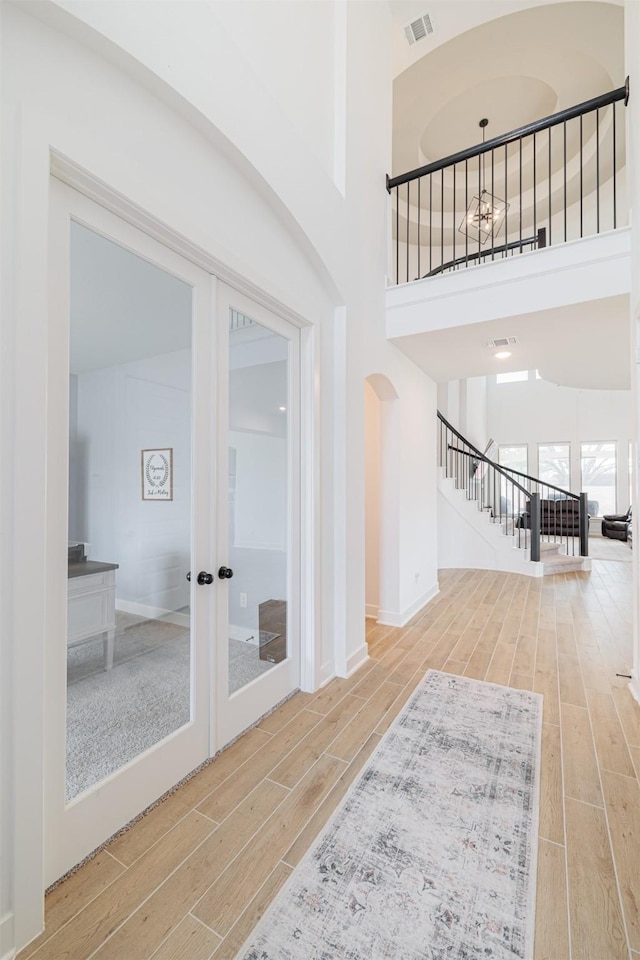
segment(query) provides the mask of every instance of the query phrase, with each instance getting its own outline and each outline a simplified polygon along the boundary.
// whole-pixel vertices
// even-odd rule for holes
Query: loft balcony
[[[527,348],[509,361],[539,370],[546,379],[569,386],[617,390],[628,386],[629,307],[631,247],[626,180],[624,111],[629,85],[388,181],[392,219],[391,274],[387,291],[387,338],[437,382],[495,373],[491,352],[483,348],[497,338],[513,337]],[[478,211],[484,189],[491,199]]]
[[[392,245],[389,273],[391,286],[426,280],[435,283],[443,276],[575,241],[610,233],[628,225],[624,110],[629,94],[627,85],[407,173],[388,178],[387,188],[391,197]],[[484,135],[487,121],[479,121]]]

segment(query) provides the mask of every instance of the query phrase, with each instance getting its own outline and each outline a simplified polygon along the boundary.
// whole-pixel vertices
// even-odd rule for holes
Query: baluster
[[[563,123],[563,165],[564,187],[564,242],[567,242],[567,147],[566,120]]]
[[[580,185],[580,237],[583,238],[583,175],[584,171],[583,164],[583,117],[580,115],[579,122],[580,144],[579,158],[580,166],[580,175],[579,179]]]
[[[600,170],[599,155],[600,151],[599,124],[599,108],[596,111],[596,232],[600,234]]]
[[[407,221],[406,230],[406,281],[409,282],[409,278],[410,272],[409,268],[410,250],[410,182],[407,182],[407,204],[406,223]]]
[[[612,121],[613,149],[613,228],[616,229],[617,223],[617,181],[616,158],[616,104],[615,101],[612,105],[613,116]]]
[[[418,178],[417,221],[417,228],[418,232],[417,237],[417,267],[418,265],[417,274],[417,279],[421,278],[421,268],[420,264],[421,250],[421,177]]]
[[[536,150],[536,135],[534,132],[533,137],[533,212],[533,234],[536,235],[537,231],[537,201],[536,197],[537,185],[537,178],[536,165],[537,161]]]
[[[549,127],[548,132],[548,245],[550,246],[552,241],[551,237],[552,225],[552,162],[551,139],[551,127]]]

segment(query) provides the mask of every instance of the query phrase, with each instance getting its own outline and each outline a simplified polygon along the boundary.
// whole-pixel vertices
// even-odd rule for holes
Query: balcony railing
[[[620,104],[628,103],[629,80],[625,86],[407,173],[386,180],[392,200],[393,262],[389,273],[397,284],[460,269],[615,229],[627,222],[624,122]]]

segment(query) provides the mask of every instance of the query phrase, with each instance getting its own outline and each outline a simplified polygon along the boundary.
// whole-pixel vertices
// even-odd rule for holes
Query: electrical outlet
[[[245,593],[240,593],[240,605],[243,609],[247,607],[247,594]]]

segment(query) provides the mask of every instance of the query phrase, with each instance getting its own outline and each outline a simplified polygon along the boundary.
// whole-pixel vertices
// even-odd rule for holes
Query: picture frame
[[[141,467],[142,501],[169,502],[173,500],[173,448],[148,448],[141,451]]]

